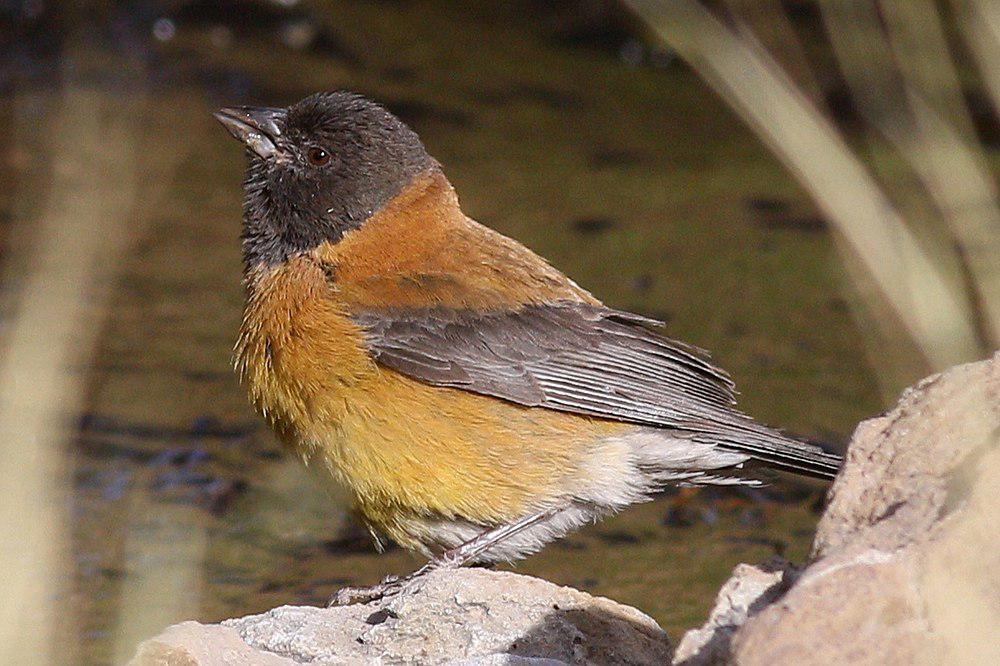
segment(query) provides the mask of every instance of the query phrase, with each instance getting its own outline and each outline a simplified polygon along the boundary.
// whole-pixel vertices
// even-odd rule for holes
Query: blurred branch
[[[110,83],[95,74],[108,68],[109,51],[100,44],[101,3],[82,3],[67,10],[66,25],[72,26],[64,44],[58,112],[39,130],[37,107],[14,116],[33,127],[28,138],[41,137],[43,158],[52,164],[48,199],[31,224],[34,232],[27,263],[8,256],[6,264],[9,284],[24,283],[5,331],[0,378],[0,446],[10,473],[0,476],[0,525],[5,535],[0,550],[0,568],[10,573],[0,610],[0,664],[72,663],[78,636],[69,599],[76,562],[70,559],[72,530],[65,513],[68,506],[67,489],[73,487],[68,446],[84,404],[87,376],[78,369],[89,367],[107,314],[112,291],[125,251],[160,205],[178,162],[186,154],[177,138],[178,118],[191,110],[176,102],[154,115],[141,49],[127,48],[113,53],[115,74]],[[166,589],[138,589],[126,582],[118,635],[134,642],[136,631],[162,627],[163,611],[199,598],[189,576],[177,575]],[[141,553],[128,566],[145,583],[164,572]],[[166,144],[165,158],[152,163],[141,158],[148,135]],[[201,531],[191,539],[186,565],[197,572],[205,535]],[[32,96],[14,93],[14,104],[32,105]]]
[[[0,570],[7,572],[4,597],[0,607],[0,664],[66,662],[66,642],[55,640],[55,626],[66,622],[69,612],[61,601],[67,593],[69,563],[64,559],[68,550],[65,489],[70,486],[63,463],[68,427],[66,419],[76,413],[81,397],[81,376],[67,370],[89,356],[104,313],[112,271],[125,239],[124,229],[133,201],[136,166],[129,135],[133,119],[121,114],[118,104],[91,90],[71,85],[64,92],[61,109],[50,129],[54,166],[50,197],[37,222],[37,240],[15,316],[10,320],[0,372],[0,443],[7,473],[0,475],[0,528],[5,536],[0,542]]]
[[[628,4],[713,87],[750,124],[807,189],[878,286],[885,302],[909,332],[933,367],[940,368],[974,358],[981,354],[969,298],[920,246],[882,191],[834,128],[795,87],[763,49],[735,33],[694,0],[629,0]]]
[[[779,0],[724,0],[730,11],[738,20],[735,27],[743,39],[755,41],[778,61],[782,69],[796,85],[797,89],[816,105],[822,105],[824,98],[822,88],[814,75],[801,41]]]
[[[990,94],[995,112],[1000,112],[1000,4],[993,0],[952,0],[960,24],[979,67],[979,72]]]
[[[964,100],[960,78],[948,45],[939,4],[931,0],[880,0],[881,18],[886,27],[893,51],[896,55],[894,62],[910,86],[920,92],[932,110],[956,130],[964,142],[973,142],[976,138],[974,126]]]
[[[1000,222],[996,188],[979,147],[968,138],[975,135],[943,37],[935,6],[925,0],[883,0],[878,6],[866,0],[845,3],[838,0],[821,0],[820,4],[836,56],[863,115],[902,154],[934,202],[962,256],[956,256],[948,246],[936,248],[938,264],[946,270],[946,262],[954,266],[953,275],[960,279],[963,266],[969,273],[969,289],[975,293],[985,321],[985,337],[993,347],[1000,343]],[[884,33],[882,17],[887,17],[888,35]],[[894,63],[908,63],[897,68]]]

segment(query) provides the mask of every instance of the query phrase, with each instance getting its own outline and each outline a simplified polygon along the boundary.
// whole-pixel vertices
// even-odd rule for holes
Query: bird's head
[[[337,242],[345,233],[360,226],[420,173],[438,166],[428,154],[416,133],[383,107],[349,91],[314,94],[287,108],[241,107],[220,109],[214,116],[238,139],[246,145],[249,162],[245,182],[243,248],[248,267],[263,264],[272,265],[324,242]]]

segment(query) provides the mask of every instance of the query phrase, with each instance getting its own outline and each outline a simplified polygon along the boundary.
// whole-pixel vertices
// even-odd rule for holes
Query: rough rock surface
[[[453,666],[556,666],[564,664],[664,664],[670,661],[671,649],[665,634],[652,619],[633,608],[528,576],[475,569],[431,574],[414,594],[392,600],[387,605],[369,604],[326,609],[285,606],[257,615],[226,621],[220,626],[185,622],[142,644],[131,664],[150,665],[219,666],[233,664],[272,666],[301,663],[318,664],[398,663],[449,664]]]
[[[776,556],[759,566],[740,564],[718,593],[715,606],[707,622],[699,629],[688,631],[677,648],[674,656],[675,664],[703,664],[724,663],[730,652],[731,640],[736,631],[750,616],[781,597],[795,580],[799,571],[794,565]]]
[[[674,661],[685,666],[720,663],[757,664],[1000,664],[1000,478],[1000,354],[991,360],[953,368],[906,391],[892,412],[859,425],[849,446],[846,464],[832,488],[829,505],[819,525],[811,563],[792,580],[777,564],[763,568],[740,565],[720,595],[707,625],[684,636]]]
[[[276,655],[261,652],[249,646],[234,629],[218,625],[204,625],[192,620],[169,627],[156,637],[144,642],[130,663],[152,666],[192,666],[206,664],[222,666],[238,666],[242,664],[250,664],[262,666],[290,666],[296,662]]]

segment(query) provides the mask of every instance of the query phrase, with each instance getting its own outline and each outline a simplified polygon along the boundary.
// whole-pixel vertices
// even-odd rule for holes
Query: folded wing
[[[496,397],[520,404],[669,429],[688,437],[747,454],[774,467],[829,478],[838,470],[840,458],[761,425],[734,409],[734,384],[728,375],[709,361],[705,352],[662,336],[652,328],[659,322],[595,304],[568,301],[501,311],[460,310],[448,308],[393,308],[355,312],[353,318],[365,331],[369,347],[379,363],[421,381]]]

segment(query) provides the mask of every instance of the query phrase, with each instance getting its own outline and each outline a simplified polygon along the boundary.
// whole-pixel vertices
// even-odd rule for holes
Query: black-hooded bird
[[[236,348],[236,368],[255,406],[285,444],[305,462],[346,487],[372,530],[433,558],[415,574],[367,588],[342,590],[335,601],[373,598],[398,590],[402,582],[433,568],[519,559],[590,521],[648,498],[669,484],[694,485],[750,482],[744,466],[752,462],[823,478],[835,475],[841,458],[762,425],[734,408],[734,383],[701,350],[663,337],[655,320],[608,307],[521,244],[475,222],[463,213],[453,186],[415,133],[383,107],[351,92],[315,93],[288,108],[227,108],[215,115],[248,149],[242,241],[247,304]]]

